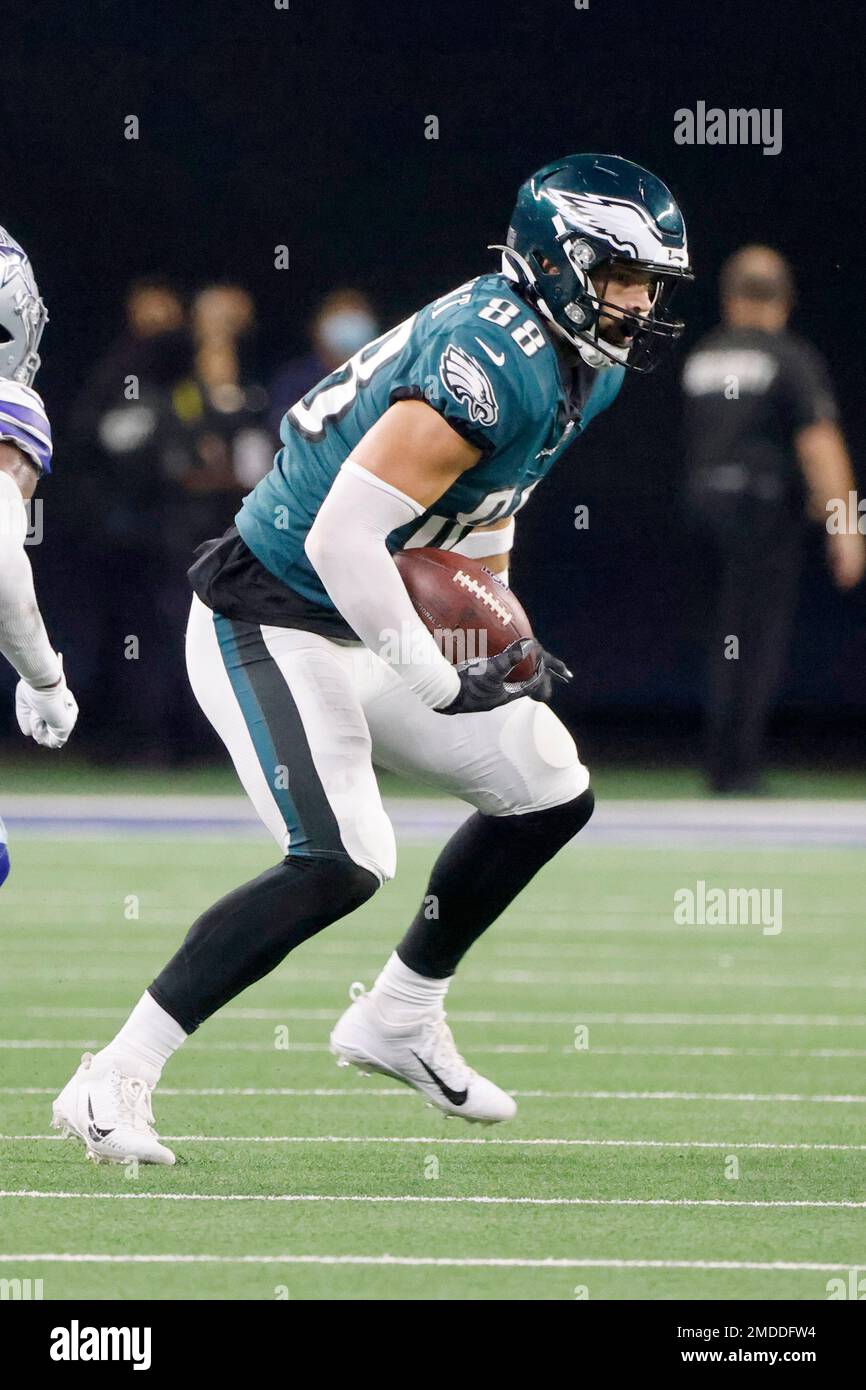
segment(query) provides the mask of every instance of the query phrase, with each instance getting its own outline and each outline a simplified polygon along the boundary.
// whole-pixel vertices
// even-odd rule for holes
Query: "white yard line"
[[[305,1145],[326,1144],[395,1145],[502,1146],[525,1147],[541,1146],[558,1147],[601,1147],[722,1150],[729,1152],[741,1150],[790,1151],[866,1151],[866,1144],[748,1141],[687,1140],[679,1141],[643,1139],[537,1138],[460,1137],[448,1138],[439,1136],[277,1135],[209,1135],[165,1134],[160,1137],[167,1142],[229,1144],[292,1144]],[[63,1142],[63,1136],[56,1133],[33,1133],[29,1134],[0,1134],[0,1142],[19,1142],[40,1141]]]
[[[0,1190],[0,1199],[75,1200],[111,1201],[140,1200],[146,1201],[317,1204],[379,1204],[517,1206],[538,1207],[693,1207],[809,1209],[866,1209],[866,1203],[847,1200],[644,1198],[567,1197],[555,1198],[522,1196],[456,1195],[441,1196],[410,1194],[379,1195],[361,1194],[236,1194],[111,1192],[107,1193],[21,1189],[17,1190]]]
[[[734,990],[741,994],[745,990],[794,990],[845,991],[860,995],[866,988],[866,976],[849,976],[844,979],[818,979],[814,976],[787,976],[783,974],[735,976],[720,968],[711,973],[689,974],[672,967],[666,972],[595,972],[591,970],[481,970],[463,973],[461,984],[469,990],[523,986],[534,988],[598,988],[604,990]],[[132,976],[131,965],[68,965],[63,958],[50,965],[14,966],[16,980],[43,980],[47,977],[65,983],[98,980],[102,983],[121,983]],[[275,973],[274,980],[292,987],[308,984],[334,984],[334,970],[327,967],[306,969],[286,966],[283,973]]]
[[[546,909],[539,922],[520,925],[523,939],[538,940],[540,949],[558,953],[561,943],[558,937],[628,935],[635,949],[650,950],[658,938],[670,937],[702,948],[727,950],[763,944],[764,939],[758,928],[745,928],[739,925],[690,927],[672,923],[670,915],[654,911],[629,914],[587,910]],[[76,923],[102,925],[105,930],[129,933],[149,930],[152,924],[164,931],[163,947],[171,948],[177,930],[186,931],[198,914],[201,903],[184,910],[166,909],[152,918],[149,913],[133,925],[117,916],[116,901],[111,914],[89,908],[75,909]],[[836,914],[808,913],[785,913],[783,939],[797,939],[800,944],[825,945],[828,938],[839,939],[840,947],[852,945],[853,926],[841,927],[835,924],[857,914],[840,911]],[[70,903],[64,902],[52,907],[16,906],[16,921],[34,927],[55,926],[67,930],[70,917]],[[362,949],[367,959],[372,955],[389,954],[406,923],[395,913],[393,934],[379,937],[371,935]],[[630,947],[623,947],[622,954],[631,957]],[[542,939],[549,934],[558,939],[548,941]],[[135,949],[153,951],[155,945]],[[152,938],[159,946],[160,936]]]
[[[248,1052],[280,1055],[291,1053],[330,1054],[330,1048],[326,1043],[294,1042],[285,1047],[275,1048],[274,1043],[228,1042],[202,1042],[197,1040],[192,1044],[196,1052],[224,1051],[231,1052]],[[98,1039],[0,1039],[0,1050],[61,1050],[85,1048],[98,1048],[101,1044]],[[526,1054],[535,1055],[549,1053],[552,1049],[546,1044],[503,1044],[485,1045],[473,1045],[473,1053],[496,1055]]]
[[[866,1095],[783,1093],[748,1093],[669,1091],[623,1091],[589,1090],[560,1091],[536,1089],[529,1090],[515,1089],[508,1093],[518,1099],[709,1102],[859,1104],[866,1104]],[[159,1097],[227,1097],[346,1098],[412,1097],[412,1087],[367,1087],[359,1082],[357,1087],[330,1088],[326,1087],[293,1088],[289,1087],[159,1087]],[[11,1095],[56,1094],[56,1088],[0,1087],[0,1094]]]
[[[577,1023],[631,1026],[691,1026],[695,1025],[765,1027],[866,1027],[866,1012],[845,1015],[831,1014],[614,1012],[595,1012],[578,1009],[568,1012],[527,1012],[457,1009],[448,1013],[452,1022],[510,1026],[515,1024],[564,1025],[572,1027]],[[294,1021],[334,1021],[336,1008],[305,1008],[288,1006],[283,1008],[262,1008],[228,1007],[220,1011],[218,1018],[225,1022],[258,1021],[283,1023]],[[126,1019],[129,1009],[111,1007],[29,1006],[21,1010],[2,1011],[32,1018],[104,1019]]]
[[[651,1047],[594,1045],[577,1051],[573,1046],[552,1047],[546,1044],[484,1044],[472,1043],[472,1054],[497,1055],[541,1055],[553,1052],[568,1056],[578,1056],[728,1057],[747,1057],[769,1059],[813,1059],[817,1060],[866,1059],[866,1048],[779,1049],[724,1046],[665,1046]],[[330,1048],[326,1043],[292,1042],[285,1048],[276,1049],[273,1043],[206,1041],[196,1039],[187,1046],[195,1052],[224,1052],[330,1054]],[[0,1039],[0,1050],[64,1050],[100,1047],[100,1039]]]
[[[642,913],[633,928],[638,939],[625,945],[605,941],[542,941],[543,924],[522,920],[485,937],[484,949],[487,959],[504,967],[505,962],[528,959],[534,964],[548,959],[553,965],[568,960],[581,966],[591,963],[598,966],[605,961],[625,961],[633,966],[642,955],[656,965],[667,965],[679,969],[683,964],[682,951],[673,943],[664,946],[641,935],[650,923],[658,919],[658,913]],[[94,954],[127,956],[139,952],[154,953],[153,909],[149,907],[136,924],[118,918],[116,933],[104,913],[100,918],[105,930],[85,936],[76,929],[74,939],[63,941],[64,954]],[[732,946],[737,952],[737,966],[748,967],[751,955],[760,954],[764,944],[760,933],[754,937],[741,935],[738,941],[717,941],[714,936],[689,937],[689,959],[708,969],[729,971],[733,967]],[[330,940],[326,931],[311,939],[305,952],[306,958],[359,958],[376,967],[380,952],[392,950],[397,924],[392,933],[353,939],[340,937]],[[862,956],[853,926],[848,932],[848,949],[854,967],[862,969]],[[809,943],[814,960],[808,963],[824,969],[827,958],[823,939]],[[817,914],[785,913],[784,922],[811,921]],[[188,923],[194,919],[198,908],[194,905],[173,915]],[[45,916],[41,905],[28,909],[34,926]],[[13,948],[24,958],[34,947],[20,942]],[[68,925],[70,914],[70,903],[57,906]],[[603,911],[585,913],[591,919],[603,919],[609,914]],[[22,920],[21,906],[16,906],[16,919]],[[797,939],[798,955],[806,944]],[[604,938],[607,927],[599,926],[599,935]],[[172,938],[166,931],[165,940],[170,945]],[[76,925],[81,916],[77,908],[75,914]],[[13,947],[7,942],[4,947],[11,952]],[[833,949],[835,958],[841,947]],[[118,910],[116,898],[111,905]]]
[[[769,1059],[809,1059],[826,1060],[866,1058],[866,1048],[783,1049],[715,1046],[670,1046],[646,1047],[593,1045],[584,1050],[581,1055],[617,1056],[694,1057],[747,1057]],[[563,1055],[574,1055],[574,1045],[560,1048]]]
[[[566,987],[657,990],[701,989],[733,989],[739,992],[753,988],[764,991],[805,990],[863,992],[866,987],[866,978],[859,976],[827,979],[765,975],[734,976],[722,969],[712,973],[688,974],[672,968],[668,973],[643,972],[543,971],[498,970],[466,971],[460,982],[468,989],[493,988],[497,989]],[[57,962],[48,965],[15,967],[14,973],[17,980],[44,981],[47,977],[60,982],[94,981],[122,983],[130,979],[130,967],[95,964],[69,965],[62,956]],[[335,984],[333,968],[301,968],[288,966],[274,979],[292,986]]]
[[[24,1254],[0,1254],[0,1262],[6,1264],[29,1263],[134,1264],[226,1264],[433,1267],[464,1268],[592,1269],[651,1269],[724,1271],[847,1272],[851,1267],[850,1261],[837,1263],[812,1261],[768,1261],[557,1258],[438,1257],[379,1255],[286,1255],[142,1254],[109,1254],[28,1253]]]
[[[575,986],[625,988],[733,988],[739,990],[757,988],[765,991],[793,989],[802,990],[840,990],[861,991],[866,989],[866,979],[861,975],[827,979],[779,974],[738,976],[721,967],[709,973],[687,973],[673,966],[666,972],[635,971],[631,972],[556,971],[490,970],[484,973],[468,971],[460,977],[467,987],[479,987],[489,982],[501,986]],[[307,979],[309,983],[333,982],[333,971],[323,970],[309,973]]]
[[[866,1104],[866,1095],[832,1094],[721,1092],[660,1091],[608,1091],[598,1090],[576,1091],[515,1090],[510,1093],[515,1097],[525,1099],[538,1098],[543,1099],[672,1101],[771,1103],[821,1103]]]

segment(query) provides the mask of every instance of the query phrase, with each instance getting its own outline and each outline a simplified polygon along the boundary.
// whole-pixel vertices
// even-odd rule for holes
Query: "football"
[[[393,557],[417,613],[427,629],[435,636],[446,658],[454,664],[480,657],[495,656],[516,640],[534,636],[525,611],[511,590],[480,562],[449,551],[425,547],[400,550]],[[510,679],[520,681],[529,679],[535,672],[538,657],[532,652],[513,669]]]

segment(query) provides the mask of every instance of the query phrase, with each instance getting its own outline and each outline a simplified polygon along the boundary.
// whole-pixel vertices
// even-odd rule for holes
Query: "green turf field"
[[[176,1168],[130,1171],[85,1163],[80,1146],[49,1137],[50,1102],[85,1048],[105,1042],[200,909],[272,860],[269,843],[140,837],[51,839],[20,836],[2,899],[4,984],[0,1025],[2,1190],[2,1200],[2,1277],[43,1279],[45,1298],[426,1299],[827,1298],[826,1282],[866,1263],[866,1119],[863,918],[866,855],[832,848],[666,851],[583,846],[564,852],[471,954],[451,994],[449,1019],[467,1058],[518,1095],[519,1115],[511,1125],[488,1131],[445,1120],[409,1090],[335,1066],[326,1039],[353,979],[369,983],[415,907],[436,847],[402,849],[397,879],[355,915],[315,939],[208,1025],[173,1059],[156,1098],[157,1125],[179,1154]],[[697,882],[783,889],[783,931],[773,937],[754,927],[676,926],[673,891]],[[588,1048],[575,1048],[575,1028],[588,1029]]]
[[[34,747],[3,754],[2,793],[77,793],[236,795],[239,787],[234,770],[224,761],[189,768],[111,767],[90,763],[69,749],[49,759],[44,750]],[[592,761],[593,784],[602,800],[625,798],[703,798],[707,793],[699,770],[684,766],[597,765]],[[838,769],[800,767],[771,769],[766,775],[766,794],[771,798],[863,798],[866,775],[861,767]],[[383,795],[430,797],[434,793],[429,786],[380,770],[378,776]]]

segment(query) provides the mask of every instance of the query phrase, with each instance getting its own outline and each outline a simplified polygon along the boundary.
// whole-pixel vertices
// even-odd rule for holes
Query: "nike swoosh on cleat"
[[[93,1140],[102,1140],[109,1136],[113,1131],[114,1127],[103,1129],[97,1126],[94,1121],[91,1098],[88,1094],[88,1112],[90,1119],[90,1123],[88,1126],[88,1135]]]
[[[476,336],[475,340],[493,362],[496,365],[500,366],[504,364],[505,360],[505,352],[498,354],[494,353],[485,342]]]
[[[468,1098],[468,1088],[460,1092],[451,1089],[428,1065],[414,1050],[413,1054],[432,1080],[439,1088],[447,1100],[456,1106],[462,1106]]]

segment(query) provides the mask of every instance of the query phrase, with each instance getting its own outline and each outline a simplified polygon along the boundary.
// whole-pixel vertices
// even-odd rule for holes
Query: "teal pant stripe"
[[[225,667],[252,739],[258,760],[290,835],[290,847],[294,850],[305,843],[306,839],[299,815],[288,789],[278,784],[277,769],[279,762],[272,735],[240,652],[231,620],[215,613],[214,624]]]

